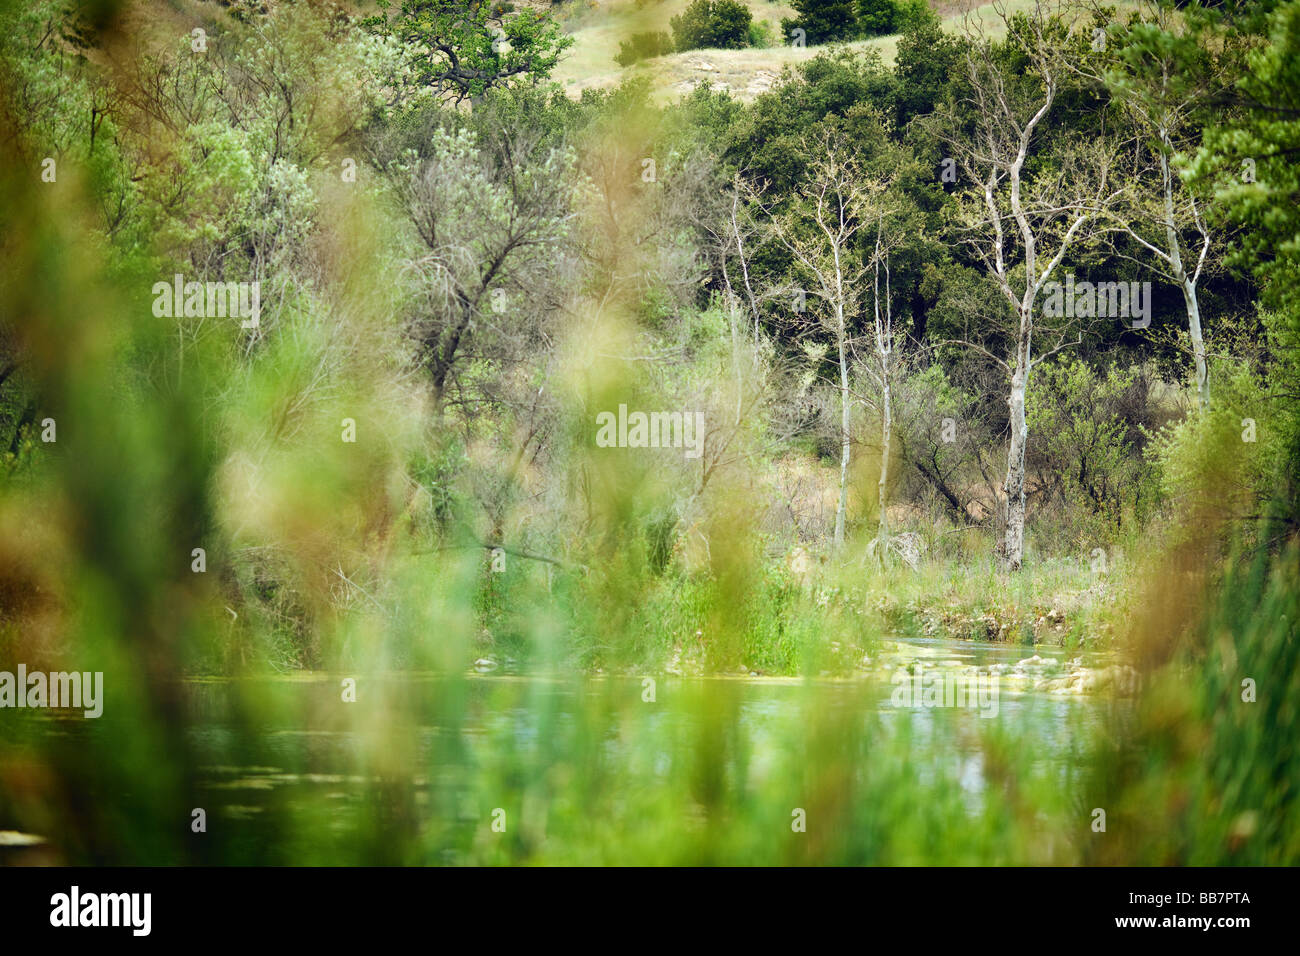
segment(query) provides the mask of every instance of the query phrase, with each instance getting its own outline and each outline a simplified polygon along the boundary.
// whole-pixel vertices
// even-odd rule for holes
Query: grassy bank
[[[1111,649],[1129,603],[1125,567],[1104,568],[1090,560],[1049,559],[1016,576],[1000,571],[992,560],[922,561],[916,570],[898,566],[883,569],[870,560],[827,567],[810,558],[804,571],[798,559],[760,564],[745,584],[729,596],[711,576],[671,572],[645,582],[635,596],[628,592],[624,639],[612,636],[600,616],[581,613],[595,590],[588,571],[566,576],[524,567],[513,574],[482,574],[477,610],[478,637],[469,653],[476,659],[522,667],[538,659],[538,621],[562,619],[573,647],[572,664],[594,672],[751,673],[776,676],[809,673],[852,674],[886,642],[900,638],[933,637],[1032,647],[1044,645],[1072,650]],[[728,618],[721,635],[715,632],[719,610],[724,605]],[[515,600],[537,601],[538,607],[517,608]]]

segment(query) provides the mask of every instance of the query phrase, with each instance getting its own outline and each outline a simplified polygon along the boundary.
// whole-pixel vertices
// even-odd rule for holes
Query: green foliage
[[[793,0],[792,5],[799,14],[796,18],[782,20],[782,27],[788,36],[793,29],[805,30],[805,43],[811,46],[891,34],[938,23],[938,18],[930,9],[926,0]]]
[[[621,66],[628,66],[639,61],[665,55],[674,51],[673,39],[668,33],[660,31],[635,33],[627,40],[621,41],[619,53],[614,58]]]
[[[697,49],[739,49],[749,45],[752,15],[747,6],[737,0],[693,0],[682,14],[671,19],[671,26],[676,50],[682,52]]]
[[[866,37],[889,34],[895,32],[899,12],[895,0],[855,0],[855,13],[859,34]]]
[[[507,11],[485,0],[402,0],[398,13],[392,13],[391,0],[377,0],[381,13],[362,21],[367,28],[402,49],[411,82],[438,97],[447,97],[457,102],[482,96],[487,90],[529,77],[546,78],[572,41],[548,15],[529,10],[507,16]]]
[[[0,448],[0,485],[11,484],[30,476],[37,462],[41,445],[38,437],[40,429],[33,423],[28,422],[17,425],[10,444]]]
[[[1147,342],[1114,335],[1035,369],[1029,395],[1033,562],[1010,578],[989,561],[1006,412],[1002,380],[953,340],[995,341],[1004,304],[952,237],[932,139],[909,120],[961,99],[961,47],[913,0],[897,6],[887,29],[904,29],[893,71],[874,52],[829,51],[799,64],[751,103],[705,88],[662,110],[641,82],[572,99],[543,82],[568,42],[551,21],[500,3],[407,3],[360,24],[314,3],[239,4],[200,57],[172,40],[103,69],[94,23],[66,17],[62,3],[4,4],[0,24],[0,661],[54,662],[113,674],[112,716],[73,735],[43,717],[5,726],[0,774],[0,825],[46,834],[54,863],[1284,863],[1300,860],[1295,796],[1300,435],[1293,152],[1297,3],[1263,3],[1240,22],[1258,48],[1228,110],[1204,125],[1206,211],[1232,227],[1273,311],[1249,314],[1258,343],[1223,342],[1211,409],[1187,414],[1177,384],[1152,380]],[[801,214],[823,132],[847,142],[864,178],[886,172],[902,237],[890,254],[901,371],[893,397],[903,496],[896,523],[929,546],[915,571],[818,554],[828,473],[800,452],[820,436],[799,363],[809,336],[789,321],[792,268],[731,184],[739,171],[779,210]],[[1020,696],[996,723],[944,712],[883,718],[877,665],[906,636],[1093,647],[1131,615],[1135,580],[1170,591],[1143,601],[1160,655],[1133,643],[1150,688],[1114,727],[1096,728],[1107,705]],[[147,290],[170,272],[262,280],[263,327],[151,315]],[[703,456],[595,446],[591,416],[619,405],[701,411],[708,425]],[[693,45],[742,46],[761,34],[741,3],[695,3],[681,19]],[[811,43],[884,28],[885,5],[798,1]],[[239,768],[238,801],[211,840],[189,841],[174,812],[231,789],[225,768]],[[1148,553],[1158,573],[1097,577],[1076,557],[1105,538]],[[1081,841],[1080,783],[1088,806],[1113,806],[1111,838]],[[1210,275],[1216,302],[1244,312],[1260,286]],[[490,838],[468,807],[509,807],[511,828]],[[1062,109],[1054,137],[1088,137],[1083,109]],[[339,708],[338,674],[359,674],[360,701]],[[1023,37],[1014,35],[998,62],[1023,73]],[[663,33],[634,36],[623,52],[664,51]],[[801,681],[682,680],[745,671]],[[1048,179],[1071,173],[1039,153],[1029,160]],[[789,833],[791,806],[809,810],[809,832]],[[1239,702],[1242,676],[1259,680],[1257,704]],[[1257,159],[1257,182],[1232,179],[1245,157]],[[58,443],[39,441],[45,416],[59,420]],[[58,182],[39,182],[45,156],[58,160]],[[642,698],[646,673],[658,678],[658,701]],[[869,262],[866,242],[850,249],[854,269]],[[485,544],[511,545],[499,570]],[[427,371],[446,360],[436,399]]]
[[[893,27],[896,31],[902,33],[915,32],[927,26],[936,26],[942,22],[939,17],[931,8],[928,0],[894,0],[895,12]]]
[[[1290,464],[1293,418],[1274,405],[1257,375],[1246,366],[1216,368],[1215,401],[1209,410],[1166,427],[1154,435],[1147,454],[1158,467],[1161,494],[1181,515],[1196,516],[1195,525],[1207,523],[1210,515],[1261,513],[1279,490],[1278,478],[1286,473]]]
[[[748,46],[756,48],[769,48],[775,45],[779,45],[779,39],[770,21],[764,20],[755,20],[750,23],[748,30]]]
[[[855,122],[865,128],[852,130],[864,136],[863,146],[874,152],[880,144],[879,131],[867,128],[879,124],[874,105],[888,99],[893,85],[891,76],[881,62],[878,51],[826,50],[782,76],[769,92],[760,95],[748,109],[734,118],[723,140],[724,157],[735,167],[747,169],[754,178],[769,184],[779,198],[792,194],[814,155],[810,150],[822,124],[844,128]]]
[[[943,98],[951,83],[959,62],[960,46],[956,38],[941,28],[936,19],[931,17],[907,21],[898,43],[894,68],[898,83],[895,99],[896,121],[900,127],[905,126],[913,117],[929,114]]]
[[[854,0],[791,0],[798,17],[782,19],[782,30],[788,38],[796,28],[805,32],[804,43],[809,46],[832,43],[854,39],[858,35],[859,29],[854,8]]]
[[[1055,497],[1063,522],[1072,525],[1072,539],[1081,546],[1112,540],[1126,521],[1136,518],[1145,492],[1151,494],[1140,455],[1142,427],[1148,423],[1144,399],[1146,383],[1139,368],[1112,366],[1101,374],[1083,360],[1068,358],[1035,369],[1035,385],[1029,392],[1026,411],[1030,432],[1035,438],[1032,467],[1039,475],[1039,489],[1047,502]]]
[[[1292,158],[1300,146],[1300,21],[1300,1],[1278,3],[1263,26],[1267,42],[1256,43],[1240,73],[1233,99],[1235,110],[1206,125],[1203,144],[1190,165],[1191,176],[1213,187],[1217,209],[1211,211],[1238,226],[1230,262],[1254,272],[1262,280],[1271,305],[1284,308],[1295,328],[1300,330],[1300,170]],[[1212,32],[1210,42],[1218,42]]]
[[[1294,701],[1300,692],[1300,551],[1293,539],[1279,550],[1242,548],[1231,558],[1204,614],[1195,621],[1188,640],[1164,666],[1155,671],[1124,731],[1097,745],[1092,769],[1085,781],[1084,806],[1107,804],[1109,830],[1123,835],[1116,841],[1090,841],[1085,847],[1085,863],[1110,866],[1124,860],[1147,859],[1169,866],[1247,866],[1292,865],[1300,852],[1300,802],[1295,799],[1295,744],[1300,726]],[[1153,814],[1169,823],[1158,827],[1143,825]],[[1153,573],[1172,576],[1183,571],[1163,567]]]

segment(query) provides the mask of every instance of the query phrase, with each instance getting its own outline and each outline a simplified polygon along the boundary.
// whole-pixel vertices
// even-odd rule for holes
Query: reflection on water
[[[780,768],[790,740],[798,740],[809,699],[824,711],[842,711],[877,734],[907,733],[916,783],[925,788],[939,777],[956,779],[964,791],[976,796],[986,787],[982,722],[977,709],[899,708],[891,705],[892,684],[875,674],[845,679],[755,678],[657,678],[654,702],[644,701],[642,677],[573,678],[470,675],[452,680],[415,674],[364,679],[357,709],[401,700],[411,744],[405,765],[393,769],[410,786],[416,806],[426,807],[432,784],[452,782],[469,768],[489,767],[505,753],[524,765],[566,756],[545,737],[566,741],[591,731],[592,699],[611,703],[618,716],[602,726],[601,759],[606,765],[631,764],[645,769],[644,786],[671,777],[682,745],[702,718],[699,710],[676,705],[685,694],[727,696],[737,735],[745,741],[747,784],[761,789]],[[222,720],[235,682],[209,681],[192,684],[196,724],[191,733],[197,750],[209,758],[203,765],[204,785],[219,813],[246,820],[260,815],[271,801],[292,815],[324,803],[333,809],[331,826],[347,828],[349,812],[362,813],[380,776],[366,771],[373,735],[343,724],[347,709],[338,705],[340,681],[335,677],[300,675],[289,680],[263,682],[271,714],[317,716],[310,726],[289,719],[261,727],[252,747],[255,763],[231,764],[228,756],[250,745]],[[1037,770],[1059,776],[1063,785],[1085,735],[1098,730],[1111,701],[1088,696],[1037,693],[1004,684],[999,692],[997,721],[1006,732],[1034,741]],[[1015,663],[1027,657],[1025,648],[922,638],[904,642],[930,670]],[[441,703],[449,694],[463,704],[450,724],[440,721]],[[1039,649],[1041,656],[1064,662],[1060,649]]]
[[[704,678],[550,675],[297,674],[280,678],[198,679],[184,683],[186,775],[170,790],[161,784],[148,799],[106,786],[119,744],[134,732],[128,708],[111,706],[93,723],[28,714],[33,736],[58,743],[69,767],[92,766],[85,774],[111,814],[126,815],[150,840],[202,807],[208,828],[179,848],[158,837],[158,848],[140,849],[143,863],[202,858],[231,863],[695,862],[963,862],[989,858],[1059,860],[1062,840],[1027,849],[998,836],[1009,813],[1037,819],[1045,812],[1065,812],[1090,747],[1127,705],[1107,695],[1033,690],[1063,680],[1023,679],[1000,683],[995,718],[981,717],[978,707],[896,707],[891,701],[894,673],[1005,673],[1012,678],[1032,674],[1058,675],[1082,666],[1060,652],[922,638],[883,646],[853,676],[833,678]],[[775,836],[791,832],[790,814],[801,810],[825,828],[788,847]],[[355,677],[355,701],[344,700],[343,677]],[[57,833],[52,836],[51,860],[64,851]],[[152,768],[162,777],[173,766],[159,761]]]

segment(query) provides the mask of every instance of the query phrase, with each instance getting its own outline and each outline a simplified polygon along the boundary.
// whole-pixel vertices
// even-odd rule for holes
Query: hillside
[[[611,89],[631,75],[647,76],[660,102],[673,101],[705,81],[746,101],[768,89],[785,68],[812,59],[828,48],[824,46],[794,47],[783,34],[780,22],[797,14],[786,0],[744,0],[766,35],[766,46],[734,50],[696,50],[659,57],[623,68],[615,60],[621,42],[638,32],[657,31],[671,32],[670,21],[687,7],[690,0],[563,0],[557,4],[538,0],[515,0],[514,8],[550,12],[575,42],[552,75],[571,97],[579,97],[584,89]],[[215,25],[227,19],[230,5],[216,0],[171,0],[167,3],[129,3],[126,20],[132,33],[150,45],[168,42],[170,37],[187,34],[195,25]],[[949,30],[958,31],[965,16],[982,17],[990,26],[989,35],[999,35],[1000,21],[992,15],[993,4],[962,0],[930,0],[930,6],[940,14]],[[845,44],[849,49],[878,49],[885,64],[893,64],[898,36],[884,36]],[[343,7],[359,17],[377,12],[374,2],[344,3]],[[1031,8],[1030,0],[1008,0],[1008,9]]]
[[[733,50],[696,50],[654,58],[624,69],[615,60],[620,42],[641,31],[670,31],[670,20],[688,6],[689,0],[590,0],[559,5],[559,18],[576,43],[553,75],[571,96],[579,96],[583,90],[616,87],[627,75],[647,75],[661,101],[671,101],[706,81],[714,87],[728,90],[746,101],[768,89],[784,69],[817,56],[825,47],[794,48],[782,35],[781,19],[795,17],[795,11],[788,3],[751,0],[748,4],[756,22],[765,25],[771,46]],[[995,25],[991,4],[932,2],[931,6],[939,12],[950,29],[956,30],[967,13]],[[846,44],[851,49],[877,48],[886,64],[893,64],[898,36],[885,36]],[[1009,8],[1030,7],[1028,0],[1010,0]]]

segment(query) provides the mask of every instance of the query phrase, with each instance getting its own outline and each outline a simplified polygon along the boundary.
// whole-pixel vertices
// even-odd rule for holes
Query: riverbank
[[[1129,600],[1122,569],[1102,571],[1077,561],[1050,559],[1011,576],[991,566],[951,562],[919,563],[917,568],[850,565],[828,570],[815,565],[768,564],[741,585],[726,589],[707,575],[668,574],[645,585],[640,599],[627,601],[624,641],[611,641],[606,627],[597,640],[585,630],[582,608],[590,597],[579,582],[573,589],[557,588],[553,600],[569,623],[567,664],[588,673],[659,673],[684,676],[712,674],[850,676],[898,641],[932,638],[1021,647],[1029,658],[1037,648],[1056,648],[1067,655],[1110,648]],[[489,605],[471,652],[476,670],[527,669],[537,650],[515,615],[500,605]]]

